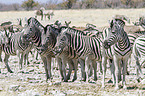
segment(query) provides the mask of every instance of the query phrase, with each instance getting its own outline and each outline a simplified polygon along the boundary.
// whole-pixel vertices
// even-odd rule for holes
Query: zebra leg
[[[5,54],[4,62],[8,71],[8,72],[13,73],[13,72],[10,68],[8,64],[8,60],[10,56],[10,55]]]
[[[86,81],[86,77],[85,66],[85,61],[81,59],[78,59],[81,66],[81,75],[82,73],[81,81]]]
[[[43,13],[41,16],[41,20],[43,20]]]
[[[77,78],[77,74],[78,64],[77,60],[73,60],[74,66],[74,76],[72,82],[74,82]]]
[[[87,73],[86,71],[87,76],[88,76],[86,81],[89,82],[90,80],[89,81],[90,77],[90,72],[91,64],[90,66],[89,62],[90,64],[89,57],[86,57],[85,60],[85,64],[87,65],[86,70],[87,68]]]
[[[118,66],[119,66],[119,73],[118,73],[118,84],[123,79],[121,78],[121,73],[123,69],[122,68],[123,67],[123,60],[120,60],[121,62],[119,62]],[[122,64],[121,63],[122,63]],[[122,69],[122,70],[121,69]]]
[[[63,75],[62,66],[62,62],[61,58],[56,57],[56,60],[59,66],[60,74],[62,78],[62,81],[64,79]]]
[[[26,53],[24,56],[24,65],[29,65],[30,63],[28,59],[28,54],[30,53]]]
[[[52,78],[51,67],[51,63],[52,57],[51,56],[47,56],[46,58],[47,62],[47,65],[48,77],[49,75],[48,79],[54,79]]]
[[[115,89],[118,90],[119,88],[119,83],[118,85],[119,81],[119,71],[120,67],[119,66],[120,61],[117,57],[116,59],[116,56],[113,56],[113,59],[115,67],[115,71],[116,81],[116,85]]]
[[[1,50],[0,53],[0,62],[2,62],[2,56],[1,58],[2,52]]]
[[[65,59],[64,58],[66,57],[63,57],[62,62],[62,68],[64,80],[64,82],[68,82],[66,75],[66,63],[67,63]]]
[[[129,61],[125,58],[123,61],[123,82],[122,80],[123,89],[127,89],[125,79],[126,71],[127,67],[126,69],[127,65],[127,61]]]
[[[103,73],[102,68],[102,61],[98,61],[100,66],[100,72]]]
[[[102,70],[103,68],[103,73],[102,84],[102,88],[105,88],[105,81],[106,69],[107,59],[108,58],[103,56],[102,59],[102,68],[103,66]]]
[[[72,60],[68,60],[69,70],[68,74],[67,75],[67,80],[69,80],[73,69],[74,67],[73,61]]]
[[[97,81],[97,70],[96,72],[97,68],[97,64],[95,60],[92,60],[92,64],[94,71],[94,81]]]
[[[113,79],[113,85],[115,85],[116,82],[116,77],[115,77],[115,66],[114,66],[114,62],[112,60],[111,61],[109,61],[110,69],[111,70],[112,78]],[[112,62],[111,61],[112,61]]]
[[[35,59],[38,60],[38,52],[36,50],[36,55]]]
[[[143,74],[141,68],[139,61],[139,58],[135,56],[134,55],[136,62],[136,69],[137,81],[140,82],[140,80],[139,71],[142,75]]]
[[[22,68],[23,56],[24,56],[23,53],[19,53],[19,67],[20,71]]]
[[[128,65],[127,63],[128,67],[126,65],[126,74],[129,75],[129,71],[127,70],[131,70],[130,69],[132,59],[130,54],[128,61]]]
[[[41,55],[41,58],[44,64],[44,66],[46,74],[46,83],[48,81],[49,75],[48,75],[47,62],[46,57]]]

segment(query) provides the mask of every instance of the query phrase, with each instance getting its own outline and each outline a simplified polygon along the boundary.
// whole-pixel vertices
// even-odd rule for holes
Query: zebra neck
[[[34,44],[35,45],[38,47],[40,46],[41,40],[41,36],[40,38],[41,34],[37,34],[39,33],[37,31],[33,37],[32,35],[32,41]]]
[[[22,49],[20,50],[24,50],[23,51],[29,46],[26,42],[25,44],[22,36],[21,35],[17,41],[18,47]]]

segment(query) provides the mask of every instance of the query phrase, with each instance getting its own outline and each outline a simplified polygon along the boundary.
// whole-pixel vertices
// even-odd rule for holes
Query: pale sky
[[[0,3],[8,4],[17,3],[21,4],[23,1],[28,1],[26,0],[0,0]],[[37,1],[41,3],[45,3],[49,1],[50,0],[35,0],[33,1]],[[54,1],[58,1],[58,3],[64,0],[51,0]]]

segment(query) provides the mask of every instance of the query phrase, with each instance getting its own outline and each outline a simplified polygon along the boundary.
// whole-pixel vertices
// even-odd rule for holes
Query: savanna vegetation
[[[145,6],[145,0],[62,0],[60,3],[60,0],[49,0],[45,3],[41,3],[34,0],[26,0],[21,3],[23,4],[14,3],[16,4],[4,4],[0,3],[0,11],[4,11],[17,10],[30,10],[41,9],[39,8],[43,7],[47,9],[58,9],[56,10],[65,9],[87,9],[94,8],[92,9],[105,8],[144,8]]]

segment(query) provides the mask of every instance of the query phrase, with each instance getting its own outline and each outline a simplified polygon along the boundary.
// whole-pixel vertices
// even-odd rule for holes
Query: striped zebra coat
[[[123,26],[120,26],[120,25],[114,18],[111,22],[109,31],[105,31],[109,33],[107,33],[103,32],[105,33],[103,36],[104,36],[104,40],[105,40],[103,43],[104,47],[103,45],[102,57],[103,73],[103,78],[102,85],[103,89],[105,86],[104,84],[105,80],[106,68],[107,58],[112,59],[114,64],[112,64],[111,68],[112,68],[111,70],[114,78],[112,79],[114,79],[114,83],[116,83],[116,87],[114,88],[119,89],[118,83],[120,79],[121,81],[121,67],[120,62],[122,62],[123,66],[123,80],[122,85],[123,83],[123,88],[126,88],[125,79],[126,67],[127,61],[131,53],[131,48],[129,39],[126,33],[123,28]],[[106,36],[105,35],[106,33]]]
[[[55,47],[55,51],[60,57],[64,56],[66,59],[66,57],[72,59],[77,59],[81,58],[81,59],[85,60],[85,64],[88,66],[87,68],[89,69],[86,71],[90,72],[90,68],[89,67],[92,66],[93,66],[94,70],[94,80],[97,80],[96,67],[97,67],[96,65],[96,61],[101,61],[101,45],[100,41],[96,36],[89,32],[85,32],[70,28],[65,28],[67,29],[63,29],[60,34],[57,38],[57,42]],[[88,72],[88,77],[89,79],[90,75]],[[65,57],[64,55],[65,53]],[[94,36],[96,37],[93,37]]]
[[[52,57],[55,57],[54,53],[51,51],[51,48],[46,48],[46,46],[42,46],[41,42],[43,38],[41,38],[42,33],[46,31],[47,31],[47,27],[45,27],[36,19],[32,17],[30,17],[27,22],[28,22],[27,31],[25,31],[24,36],[26,36],[28,41],[33,42],[34,46],[34,47],[40,55],[42,60],[43,61],[46,74],[46,82],[48,79],[52,79],[51,66],[51,61]]]
[[[41,38],[43,38],[41,43],[42,45],[41,51],[42,50],[48,50],[46,51],[50,53],[50,51],[53,56],[55,54],[52,53],[54,46],[55,48],[55,46],[57,39],[58,34],[60,34],[60,27],[55,28],[57,27],[52,25],[47,25],[45,28],[46,31],[42,32]],[[68,62],[70,66],[69,67],[69,71],[67,77],[66,74],[62,74],[64,73],[62,72],[66,70],[62,69],[66,67],[63,67],[61,61],[62,63],[62,60],[65,60],[58,57],[54,56],[52,57],[55,57],[59,66],[60,73],[62,78],[63,81],[64,79],[64,82],[67,82],[70,77],[73,66],[74,65],[72,60],[65,59],[66,62],[67,61]],[[75,79],[75,76],[74,77]]]
[[[29,42],[27,41],[25,37],[23,37],[23,36],[25,29],[23,29],[22,32],[14,33],[10,34],[12,35],[8,37],[8,35],[5,36],[5,39],[3,44],[2,45],[2,49],[5,54],[4,62],[8,70],[8,72],[11,72],[12,74],[12,71],[9,67],[8,62],[8,58],[9,60],[10,55],[18,55],[19,59],[20,70],[22,68],[23,58],[25,59],[23,60],[28,60],[27,57],[29,56],[27,56],[31,49],[32,49],[33,45]],[[26,61],[23,63],[26,64]],[[27,62],[28,64],[28,61]]]
[[[141,62],[141,59],[145,57],[145,35],[143,35],[139,37],[135,40],[133,47],[133,54],[136,61],[136,69],[137,79],[139,83],[140,81],[140,79],[143,78],[143,74],[141,68],[141,64],[142,66]],[[140,72],[141,76],[140,78],[139,74]],[[145,62],[142,62],[142,64],[143,63]]]

